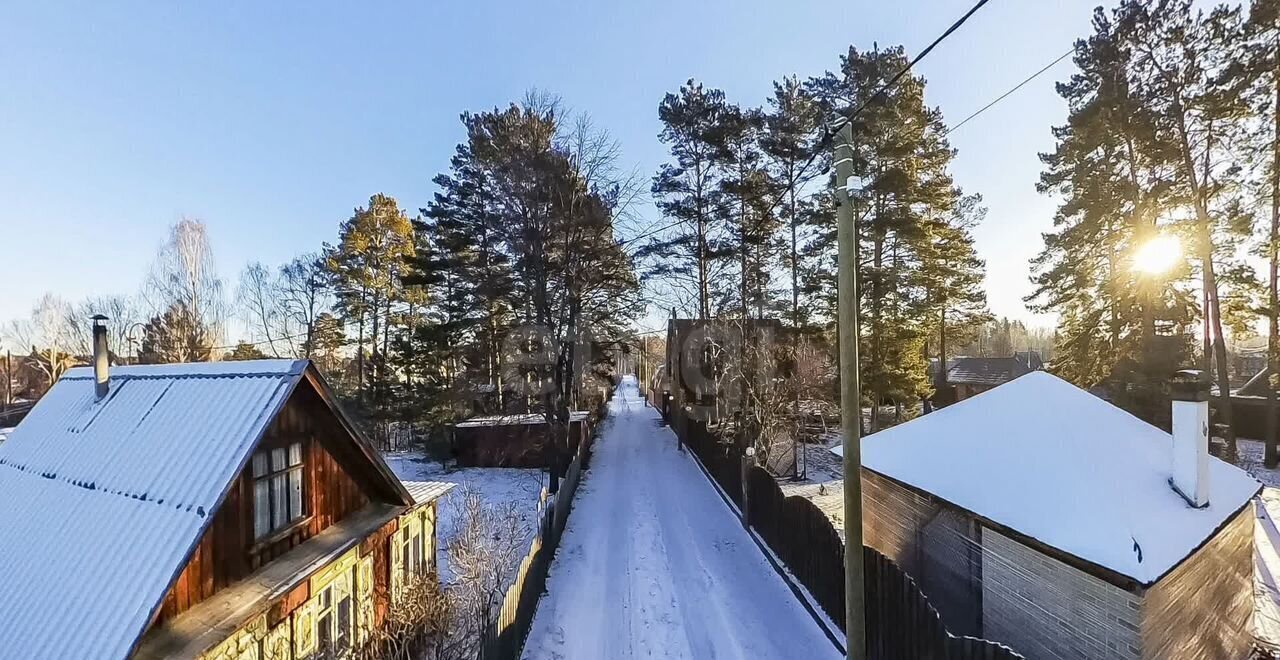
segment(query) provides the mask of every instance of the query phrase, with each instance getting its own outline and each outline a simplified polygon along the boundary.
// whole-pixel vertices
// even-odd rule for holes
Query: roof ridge
[[[270,371],[255,371],[251,372],[199,373],[157,373],[153,374],[123,373],[112,373],[111,380],[130,380],[134,379],[143,380],[174,379],[213,379],[259,377],[272,377],[277,378],[294,376],[298,375],[292,372]],[[82,376],[68,373],[59,380],[73,380],[78,381],[95,379],[92,373]]]

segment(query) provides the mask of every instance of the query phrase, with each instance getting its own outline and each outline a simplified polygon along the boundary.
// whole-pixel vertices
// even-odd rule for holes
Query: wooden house
[[[945,404],[965,399],[1003,384],[1030,372],[1043,370],[1044,365],[1038,353],[1033,351],[1018,352],[1008,357],[961,357],[948,360],[945,375],[945,380],[937,385],[939,402]]]
[[[864,542],[895,561],[915,578],[951,633],[1003,642],[1030,660],[1103,658],[1188,660],[1245,657],[1252,643],[1254,498],[1261,485],[1242,470],[1208,455],[1207,390],[1177,398],[1173,405],[1173,434],[1167,433],[1046,372],[1033,372],[936,412],[866,437],[862,442]]]
[[[717,402],[717,396],[731,396],[719,391],[728,365],[744,354],[758,356],[773,346],[796,341],[795,332],[776,319],[751,319],[745,324],[739,320],[697,319],[672,319],[668,321],[665,362],[663,366],[666,387],[674,408],[693,407],[699,416],[713,423],[724,402]],[[761,383],[777,377],[788,377],[789,364],[767,364],[747,376]]]
[[[0,656],[19,658],[206,658],[212,660],[284,660],[351,648],[382,624],[411,579],[432,574],[435,552],[436,501],[449,484],[403,484],[344,414],[316,368],[308,361],[277,360],[122,367],[107,371],[105,359],[97,366],[69,370],[0,448],[0,553],[5,558],[0,593]]]

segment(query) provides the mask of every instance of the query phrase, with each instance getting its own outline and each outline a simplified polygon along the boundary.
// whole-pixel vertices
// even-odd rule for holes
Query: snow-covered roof
[[[1241,469],[1211,457],[1209,507],[1193,509],[1170,486],[1172,442],[1171,435],[1046,372],[1032,372],[988,391],[919,418],[866,437],[861,444],[863,466],[917,488],[1041,542],[1145,584],[1153,583],[1196,549],[1260,490],[1260,484]]]
[[[70,369],[0,447],[0,622],[0,646],[7,656],[30,658],[123,658],[130,652],[212,515],[223,494],[307,367],[306,361],[274,360],[112,368],[109,395],[97,402],[91,368]]]
[[[454,428],[464,428],[494,426],[536,425],[545,423],[545,416],[541,413],[529,413],[527,414],[514,414],[474,417],[456,424]],[[588,411],[570,411],[570,422],[579,422],[585,420],[589,415]]]
[[[433,481],[422,481],[402,480],[401,482],[413,498],[415,503],[421,505],[438,499],[446,494],[455,487],[455,484],[449,482]]]

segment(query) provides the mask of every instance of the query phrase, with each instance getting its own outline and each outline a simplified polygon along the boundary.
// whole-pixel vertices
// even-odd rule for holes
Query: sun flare
[[[1133,258],[1133,265],[1136,271],[1151,274],[1160,274],[1166,272],[1176,265],[1182,255],[1182,247],[1176,236],[1162,235],[1149,240],[1136,251]]]

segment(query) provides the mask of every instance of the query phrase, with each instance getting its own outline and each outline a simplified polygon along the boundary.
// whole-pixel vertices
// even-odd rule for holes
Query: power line
[[[871,96],[864,101],[847,117],[843,123],[828,132],[815,154],[828,146],[832,135],[846,124],[851,122],[874,101],[888,91],[918,63],[943,41],[958,29],[974,14],[990,0],[980,0],[922,51]]]
[[[966,22],[990,0],[978,0],[968,11],[953,23],[873,94],[865,100],[849,114],[843,117],[844,121],[832,130],[826,131],[823,137],[805,162],[798,170],[802,172],[806,171],[820,155],[830,146],[833,135],[846,124],[853,121],[874,101],[887,92],[903,78],[909,71]],[[676,221],[640,235],[619,242],[623,245],[679,225],[684,221]],[[771,213],[782,202],[782,196],[776,196],[765,215]],[[758,201],[764,197],[764,192],[753,197],[750,201]]]
[[[975,112],[970,115],[963,120],[946,130],[943,134],[944,137],[962,126],[1012,94],[1025,85],[1044,73],[1070,55],[1074,53],[1074,48],[1064,53],[1042,68]]]

